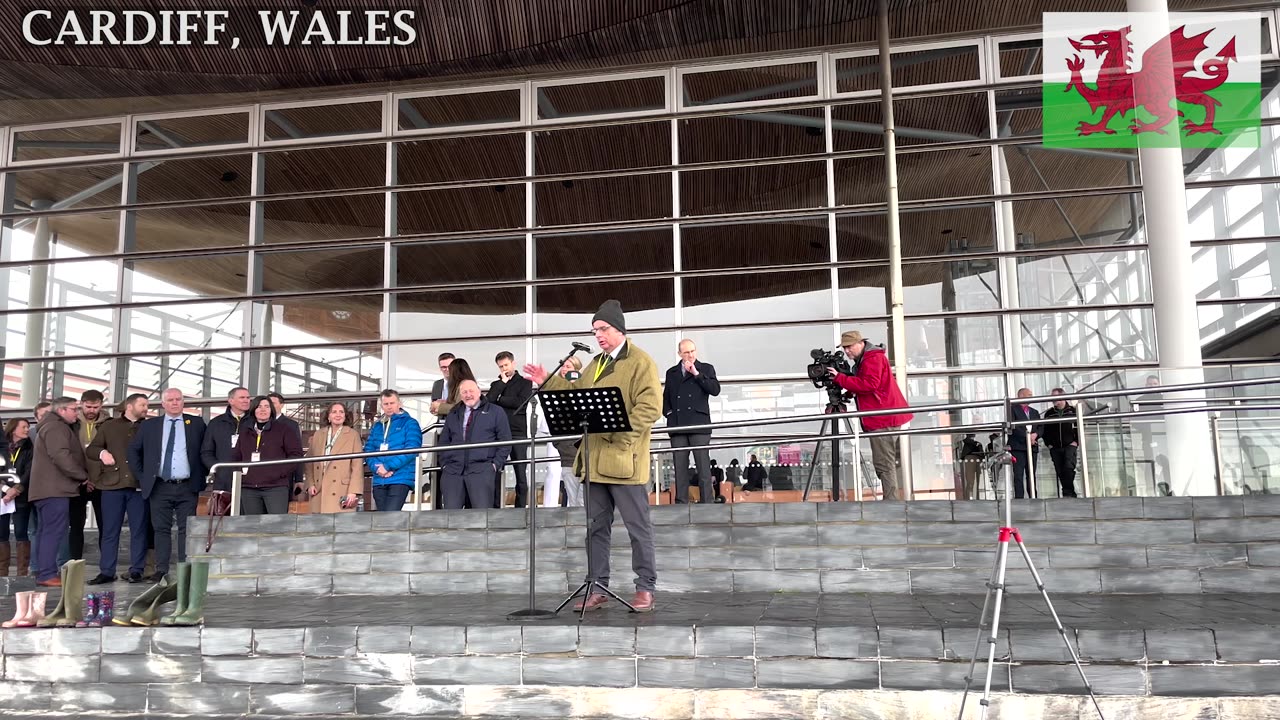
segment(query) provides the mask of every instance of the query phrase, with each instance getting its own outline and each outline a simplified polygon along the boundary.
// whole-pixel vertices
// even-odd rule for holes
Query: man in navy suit
[[[186,560],[186,532],[187,518],[196,514],[198,497],[206,485],[205,470],[201,458],[201,450],[205,428],[204,420],[198,416],[184,414],[184,398],[180,389],[168,388],[162,394],[163,415],[145,420],[128,447],[128,464],[138,481],[144,497],[150,502],[150,521],[155,534],[156,572],[151,580],[159,581],[169,570],[173,541],[173,523],[177,523],[177,551],[179,563]]]
[[[710,444],[711,431],[679,432],[675,429],[681,426],[703,425],[711,423],[709,398],[720,394],[721,388],[713,365],[698,361],[696,344],[686,338],[679,343],[678,350],[681,362],[667,370],[663,394],[663,414],[666,418],[671,448],[696,447]],[[721,492],[709,468],[709,450],[692,450],[697,472],[696,483],[700,490],[700,503],[712,503]],[[680,504],[687,503],[691,480],[689,470],[689,450],[676,450],[673,454],[676,479],[675,503]]]
[[[442,505],[445,509],[480,508],[493,508],[497,505],[496,480],[500,477],[510,450],[509,446],[464,450],[448,450],[446,446],[458,444],[511,441],[511,429],[509,419],[504,410],[483,397],[475,381],[465,380],[459,386],[460,401],[446,417],[445,424],[440,437],[442,474],[441,487]]]
[[[1038,455],[1037,443],[1041,429],[1039,425],[1013,425],[1010,435],[1009,448],[1014,460],[1013,469],[1013,480],[1014,498],[1019,499],[1028,493],[1034,497],[1035,492],[1032,462],[1037,459],[1032,455]],[[1042,419],[1039,411],[1020,400],[1032,397],[1032,391],[1028,388],[1021,388],[1017,394],[1018,402],[1013,403],[1012,408],[1012,421],[1033,421]]]

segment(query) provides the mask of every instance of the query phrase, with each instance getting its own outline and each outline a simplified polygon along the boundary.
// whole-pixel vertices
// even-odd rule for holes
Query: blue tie
[[[161,477],[165,480],[172,480],[172,467],[175,444],[176,433],[178,432],[177,424],[180,419],[172,419],[170,432],[164,452]]]

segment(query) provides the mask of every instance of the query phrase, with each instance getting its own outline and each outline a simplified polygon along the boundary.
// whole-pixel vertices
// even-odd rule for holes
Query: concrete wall
[[[991,571],[999,523],[994,502],[922,501],[912,502],[655,506],[659,588],[666,592],[754,591],[916,593],[981,593]],[[381,594],[518,593],[527,591],[528,535],[523,511],[493,510],[243,517],[227,518],[208,558],[213,562],[211,592],[227,594]],[[1033,500],[1015,504],[1015,521],[1048,587],[1060,593],[1280,593],[1280,495],[1214,498],[1126,498]],[[538,510],[537,590],[554,594],[577,586],[585,572],[583,512],[579,509]],[[613,529],[613,586],[627,591],[631,582],[628,534],[619,522]],[[202,558],[208,518],[193,518],[188,552]],[[1010,585],[1030,587],[1030,575],[1017,555],[1010,558]]]

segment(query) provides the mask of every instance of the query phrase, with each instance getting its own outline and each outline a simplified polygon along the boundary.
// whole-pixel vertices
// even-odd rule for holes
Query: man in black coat
[[[267,396],[271,404],[273,412],[273,422],[277,422],[293,433],[300,447],[306,447],[302,440],[301,429],[297,422],[285,414],[284,409],[286,400],[280,392],[270,392]],[[304,477],[303,464],[299,463],[295,470],[291,479],[290,498],[302,491],[304,484]]]
[[[673,448],[709,445],[712,434],[708,431],[679,432],[675,429],[684,426],[705,425],[711,422],[708,398],[720,394],[720,386],[714,367],[697,359],[697,347],[691,340],[686,339],[679,342],[678,351],[681,361],[667,371],[663,390],[663,413],[670,431],[670,443]],[[693,450],[701,503],[714,502],[708,450]],[[676,475],[676,503],[688,503],[689,481],[689,450],[676,450],[673,457]]]
[[[441,491],[443,509],[480,508],[495,508],[495,481],[501,474],[508,455],[509,447],[503,447],[463,450],[449,450],[446,446],[459,444],[510,441],[510,423],[505,413],[482,397],[478,386],[474,381],[466,380],[459,387],[460,401],[446,417],[439,444],[442,469]]]
[[[1041,429],[1036,425],[1020,424],[1013,426],[1010,436],[1009,449],[1014,459],[1013,470],[1013,483],[1014,497],[1018,499],[1029,493],[1033,498],[1035,490],[1032,464],[1037,461],[1038,450],[1037,443]],[[1032,391],[1028,388],[1021,388],[1017,394],[1019,401],[1012,405],[1012,421],[1041,420],[1039,411],[1020,400],[1032,397]]]
[[[528,456],[528,419],[525,404],[534,391],[532,382],[517,372],[513,353],[503,350],[494,359],[501,376],[490,386],[486,400],[506,410],[509,421],[510,435],[513,442],[510,454],[511,460],[525,460]],[[512,466],[516,477],[516,490],[515,507],[522,508],[527,506],[529,492],[527,466],[520,464]],[[499,495],[497,506],[501,506],[502,481],[500,476],[496,483],[496,491]]]
[[[227,395],[227,408],[223,413],[211,419],[208,424],[201,450],[202,463],[207,468],[212,467],[215,463],[231,461],[241,432],[254,422],[252,416],[248,411],[252,398],[247,388],[236,387]],[[217,471],[212,489],[219,491],[231,491],[232,468],[224,468]]]
[[[155,533],[156,572],[152,579],[156,582],[168,572],[173,546],[173,524],[177,523],[177,538],[176,543],[178,562],[186,561],[186,542],[187,518],[196,514],[198,497],[206,485],[205,470],[201,457],[201,450],[206,427],[201,417],[184,413],[184,395],[178,388],[168,388],[162,394],[163,415],[143,421],[128,448],[128,464],[150,506],[150,520]]]
[[[1050,450],[1050,455],[1061,491],[1061,497],[1076,498],[1075,481],[1078,456],[1078,437],[1075,414],[1075,407],[1063,400],[1055,400],[1051,408],[1045,412],[1043,418],[1046,422],[1042,425],[1043,439]],[[1055,388],[1050,393],[1055,396],[1065,394],[1063,388]]]

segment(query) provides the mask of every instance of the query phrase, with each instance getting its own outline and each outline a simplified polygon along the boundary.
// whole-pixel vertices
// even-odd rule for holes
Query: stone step
[[[918,501],[914,502],[747,504],[652,507],[660,590],[671,592],[883,592],[907,594],[943,594],[981,591],[990,574],[997,542],[997,505],[989,501]],[[207,518],[191,520],[188,552],[213,562],[211,590],[217,594],[432,595],[523,592],[528,586],[528,533],[524,511],[494,510],[229,517],[208,556],[204,552]],[[1212,498],[1114,498],[1015,502],[1014,515],[1035,564],[1052,590],[1086,593],[1280,593],[1280,495]],[[585,572],[585,529],[582,510],[554,508],[536,512],[536,591],[552,593],[577,586]],[[614,526],[612,564],[619,571],[630,566],[628,533],[620,524]],[[1016,552],[1010,562],[1010,582],[1028,586],[1032,578]]]

